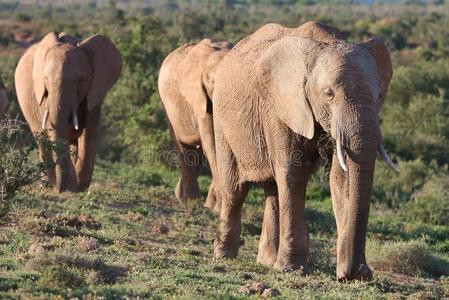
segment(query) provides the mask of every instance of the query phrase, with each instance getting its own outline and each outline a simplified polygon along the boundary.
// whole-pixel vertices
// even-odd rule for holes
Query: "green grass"
[[[150,175],[161,185],[128,185],[130,170],[123,170],[107,179],[106,170],[100,165],[95,182],[87,192],[78,194],[58,194],[37,186],[17,195],[20,201],[7,216],[6,222],[0,227],[0,299],[33,298],[88,298],[103,297],[107,299],[141,298],[224,299],[244,299],[258,297],[241,294],[239,290],[247,284],[252,285],[262,282],[280,292],[279,299],[357,299],[400,298],[411,296],[420,299],[436,299],[449,296],[449,257],[443,245],[449,244],[449,231],[445,227],[403,222],[396,213],[373,208],[370,222],[368,259],[374,269],[374,280],[368,282],[340,283],[335,280],[335,226],[329,197],[319,200],[315,193],[307,208],[311,235],[310,262],[311,274],[305,277],[297,272],[281,273],[256,263],[257,247],[263,213],[262,194],[257,188],[251,192],[244,207],[243,234],[244,243],[236,260],[215,260],[212,255],[213,241],[216,232],[217,216],[202,207],[203,199],[181,204],[173,197],[172,185],[177,177],[168,171],[155,172]],[[155,228],[162,225],[168,227],[168,234],[162,234]],[[207,178],[201,178],[201,182],[206,183]]]

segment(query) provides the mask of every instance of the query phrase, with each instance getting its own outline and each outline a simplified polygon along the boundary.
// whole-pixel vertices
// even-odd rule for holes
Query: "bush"
[[[169,137],[168,124],[165,117],[165,113],[157,91],[157,80],[159,67],[163,60],[170,50],[174,48],[165,38],[163,25],[161,19],[154,17],[136,19],[132,18],[127,19],[128,25],[126,29],[117,28],[112,33],[109,27],[103,29],[106,33],[116,44],[122,54],[123,66],[121,78],[110,93],[104,104],[101,129],[105,137],[100,146],[99,153],[102,158],[113,161],[120,161],[130,163],[140,163],[150,151],[157,151],[172,148]]]
[[[396,68],[391,84],[389,94],[382,115],[382,126],[385,143],[390,152],[397,154],[404,160],[414,160],[420,158],[427,163],[434,160],[440,165],[449,164],[447,153],[449,152],[449,77],[449,62],[444,60],[429,62],[418,60],[411,65]]]
[[[378,242],[370,241],[367,247],[367,257],[368,263],[372,265],[375,269],[400,273],[412,276],[423,274],[435,276],[449,275],[449,262],[431,253],[427,244],[421,240],[410,240],[412,241],[389,242],[384,243],[383,245]]]
[[[75,288],[88,283],[97,284],[112,284],[121,278],[127,275],[128,270],[124,267],[119,265],[107,264],[101,257],[95,256],[81,255],[73,253],[46,253],[32,258],[27,262],[27,266],[31,269],[43,273],[38,282],[44,286],[52,285]],[[89,275],[89,270],[92,274]]]
[[[413,196],[413,201],[404,207],[402,211],[408,221],[419,221],[436,225],[449,225],[449,175],[445,174],[440,174],[432,177],[424,184],[422,189]]]
[[[402,171],[398,174],[396,174],[392,171],[380,160],[377,162],[375,172],[373,192],[373,198],[374,202],[386,204],[387,206],[397,208],[402,204],[409,202],[411,199],[413,194],[418,191],[423,185],[428,177],[435,173],[437,167],[435,163],[431,164],[427,164],[420,159],[409,161],[399,161],[398,165]]]
[[[40,178],[44,169],[44,164],[32,158],[32,153],[36,146],[34,142],[29,146],[21,147],[19,143],[23,134],[24,124],[17,120],[5,119],[0,121],[0,217],[5,215],[12,205],[14,194],[22,187],[31,184]]]

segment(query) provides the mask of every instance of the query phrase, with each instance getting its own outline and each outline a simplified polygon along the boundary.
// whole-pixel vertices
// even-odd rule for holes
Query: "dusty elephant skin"
[[[180,156],[181,175],[176,188],[176,197],[180,200],[199,198],[200,192],[197,180],[202,163],[203,149],[211,168],[212,180],[205,206],[218,211],[221,202],[215,192],[215,180],[216,170],[215,147],[212,114],[212,95],[214,87],[215,70],[222,59],[231,48],[232,44],[225,42],[214,42],[209,39],[204,39],[198,43],[184,45],[174,51],[164,60],[159,73],[159,91]]]
[[[89,187],[93,172],[101,111],[101,104],[106,94],[119,78],[121,70],[121,57],[119,52],[112,42],[104,36],[94,35],[82,41],[64,33],[59,33],[50,32],[41,41],[28,49],[20,60],[15,72],[15,81],[18,100],[23,113],[33,133],[37,136],[47,133],[52,141],[65,141],[57,153],[46,153],[44,145],[40,145],[40,156],[42,160],[47,159],[57,162],[56,167],[48,170],[49,182],[59,191],[82,191]],[[74,153],[74,157],[70,158],[70,147]]]
[[[337,276],[339,280],[366,279],[372,276],[365,260],[365,242],[376,153],[379,151],[391,167],[395,167],[381,146],[381,132],[379,122],[379,111],[383,103],[392,74],[391,60],[383,42],[375,38],[360,44],[349,44],[336,29],[319,23],[309,22],[297,28],[286,28],[276,24],[268,24],[238,43],[223,60],[217,71],[214,95],[214,123],[216,140],[218,180],[222,201],[219,231],[214,247],[215,257],[235,257],[238,251],[241,228],[241,210],[250,182],[261,183],[265,190],[266,203],[262,233],[259,244],[258,261],[281,270],[307,269],[309,238],[306,224],[305,205],[306,186],[320,159],[320,140],[323,135],[331,137],[335,144],[330,181],[338,234],[337,251]]]
[[[2,118],[2,115],[5,114],[9,103],[7,95],[6,88],[3,83],[3,82],[0,77],[0,118]]]

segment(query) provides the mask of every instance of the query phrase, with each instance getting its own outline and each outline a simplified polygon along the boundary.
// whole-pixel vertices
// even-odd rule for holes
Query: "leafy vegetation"
[[[34,145],[27,147],[23,147],[19,145],[24,129],[24,124],[20,121],[16,119],[5,119],[0,121],[0,217],[3,217],[9,210],[14,200],[15,193],[22,187],[33,183],[43,175],[43,163],[30,159],[31,153],[34,149]]]
[[[37,162],[36,146],[28,133],[18,143],[3,131],[0,138],[1,185],[7,184],[5,174],[17,174],[0,229],[0,298],[103,297],[108,299],[137,298],[248,298],[241,291],[241,286],[262,282],[278,290],[281,298],[403,298],[436,299],[449,297],[449,174],[449,5],[442,2],[362,5],[339,1],[185,1],[79,1],[3,1],[0,5],[0,75],[8,89],[10,118],[22,119],[14,91],[14,69],[24,49],[50,31],[64,31],[82,37],[99,32],[111,38],[121,51],[124,63],[122,77],[108,95],[103,106],[101,141],[93,186],[81,194],[56,194],[37,183],[26,189],[19,188],[40,177],[43,166]],[[401,169],[400,175],[393,174],[383,163],[377,163],[368,236],[367,260],[374,267],[374,281],[342,284],[335,281],[335,257],[336,229],[331,206],[326,163],[314,176],[308,190],[307,212],[311,237],[310,261],[312,274],[305,277],[295,273],[280,273],[255,263],[263,211],[262,192],[254,188],[245,202],[243,224],[244,243],[237,260],[212,260],[212,243],[216,229],[217,217],[202,207],[201,200],[180,204],[173,198],[173,191],[179,172],[173,159],[173,145],[157,90],[158,71],[163,58],[182,43],[208,37],[236,42],[269,21],[296,27],[309,19],[334,25],[344,31],[350,41],[358,42],[377,34],[386,42],[393,58],[394,74],[387,99],[381,114],[384,145]],[[206,196],[209,179],[205,170],[201,179],[202,194]]]

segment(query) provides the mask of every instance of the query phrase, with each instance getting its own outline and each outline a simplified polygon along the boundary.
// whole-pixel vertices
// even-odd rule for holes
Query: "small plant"
[[[426,242],[422,240],[413,240],[409,241],[389,242],[382,244],[372,241],[368,243],[367,252],[368,263],[372,265],[376,269],[400,273],[412,276],[423,274],[438,277],[444,275],[449,275],[449,262],[433,254],[430,250]]]
[[[24,128],[24,123],[16,119],[5,119],[0,121],[0,217],[2,217],[10,210],[14,195],[21,187],[31,184],[40,178],[44,169],[43,163],[32,159],[32,151],[37,147],[34,142],[26,146],[19,145],[23,138]]]

